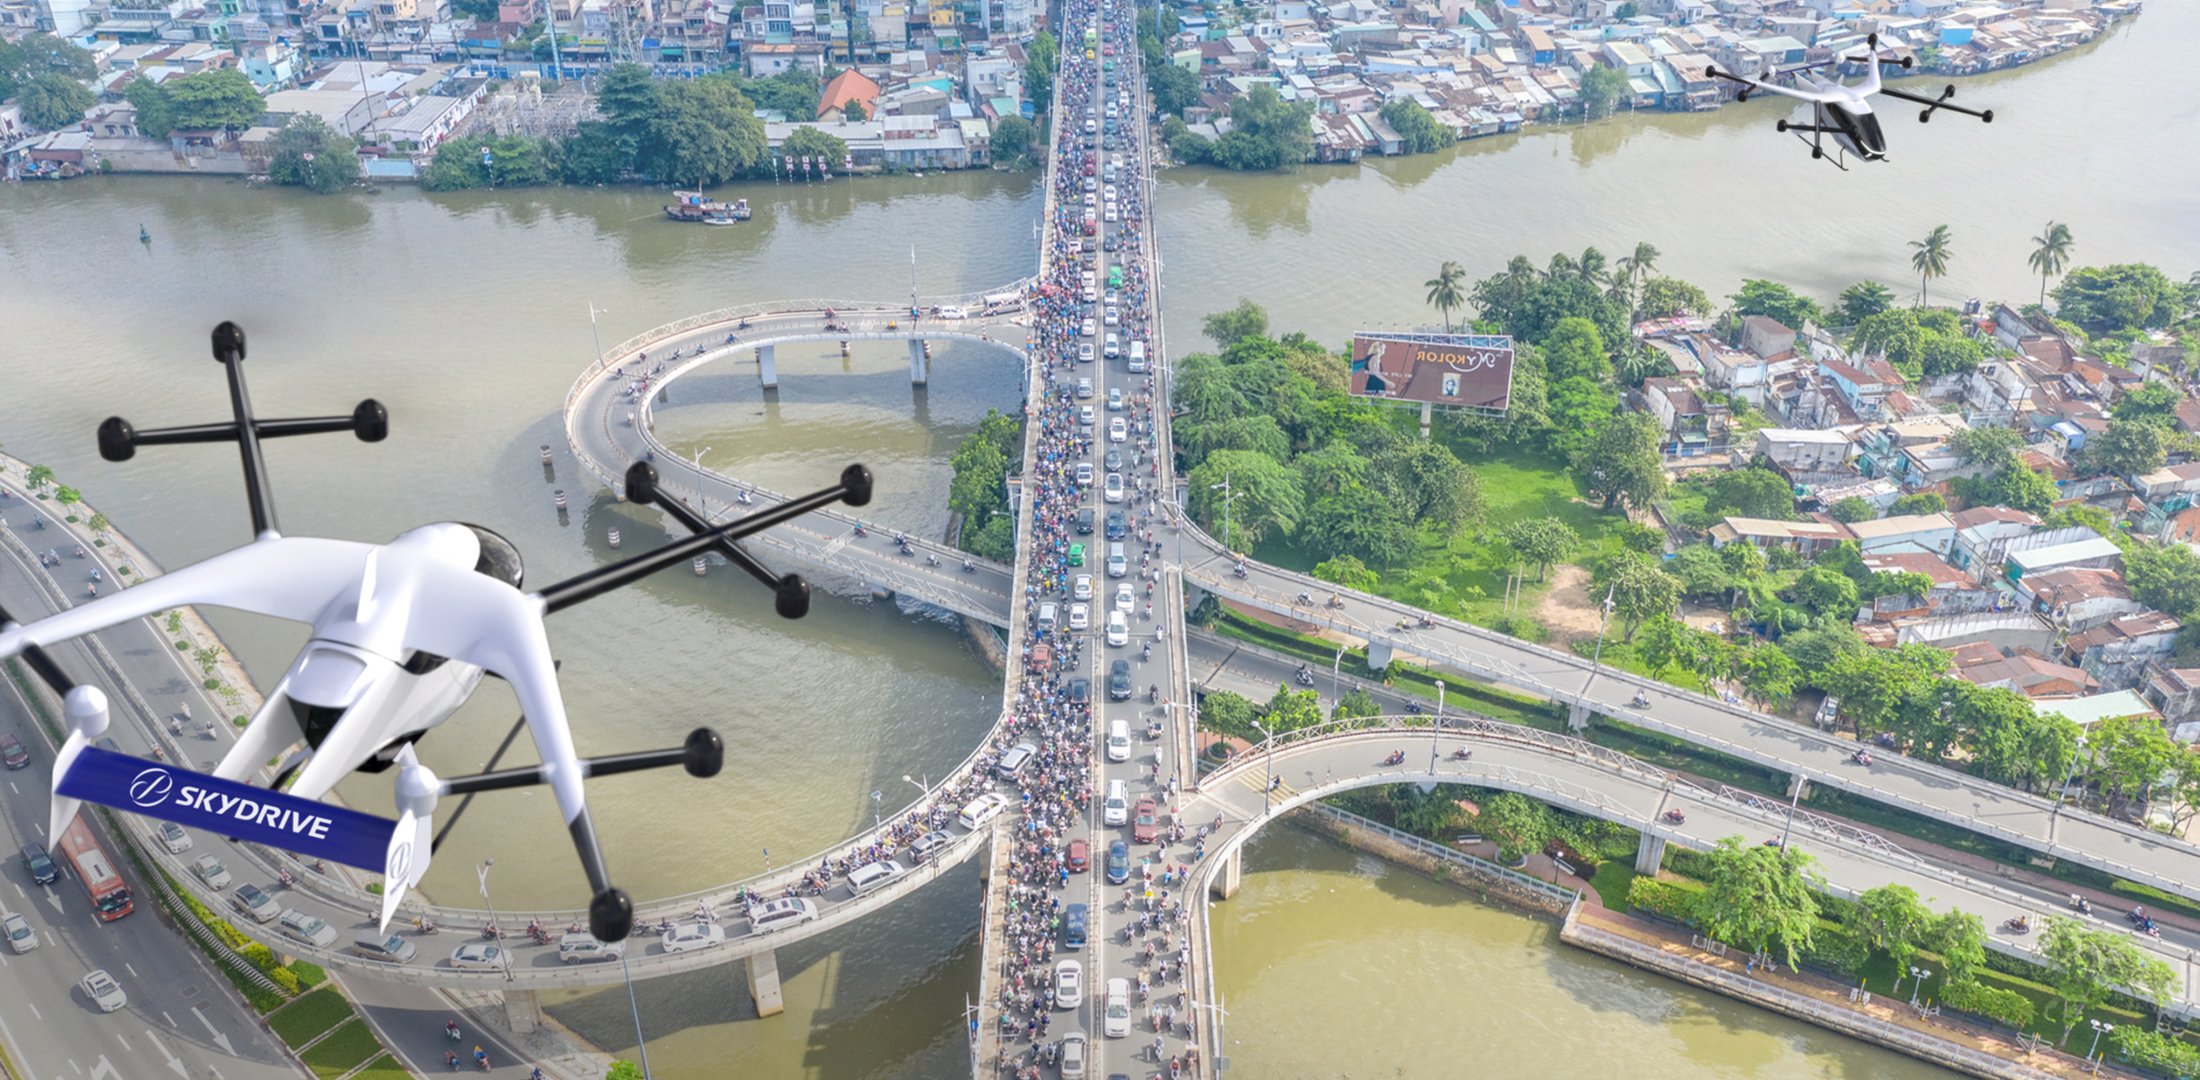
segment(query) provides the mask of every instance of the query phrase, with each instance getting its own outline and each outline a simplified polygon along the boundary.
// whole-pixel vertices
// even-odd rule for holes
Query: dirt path
[[[1534,619],[1552,633],[1551,644],[1560,645],[1579,639],[1596,637],[1599,626],[1599,609],[1588,595],[1589,571],[1584,567],[1572,564],[1560,564],[1551,569],[1549,586],[1535,608]]]

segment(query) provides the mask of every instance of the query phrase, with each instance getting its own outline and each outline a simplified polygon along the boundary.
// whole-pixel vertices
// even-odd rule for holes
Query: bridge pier
[[[1431,435],[1433,408],[1432,402],[1424,401],[1421,406],[1419,421],[1419,435],[1424,440],[1430,439]]]
[[[766,951],[750,955],[745,961],[749,988],[760,1018],[778,1015],[784,1012],[783,995],[774,951]]]
[[[1366,663],[1371,670],[1379,672],[1387,668],[1393,657],[1393,650],[1389,645],[1372,641],[1367,645],[1366,654]]]
[[[918,338],[911,338],[908,343],[909,349],[910,377],[913,386],[925,386],[928,382],[928,351],[923,340]]]
[[[1810,781],[1802,773],[1791,774],[1786,794],[1792,799],[1797,799],[1809,797],[1811,793]]]
[[[513,1033],[523,1035],[531,1033],[538,1029],[542,1022],[542,1013],[537,992],[529,990],[515,990],[507,989],[502,994],[507,1026]]]
[[[1233,851],[1225,858],[1215,874],[1210,880],[1210,892],[1217,899],[1229,899],[1240,889],[1242,874],[1242,847]]]
[[[761,386],[768,390],[776,390],[779,384],[776,372],[775,353],[775,346],[771,345],[756,346],[755,353],[759,368]]]
[[[1667,841],[1646,831],[1641,834],[1634,867],[1638,874],[1654,875],[1660,868]]]
[[[1568,731],[1579,734],[1588,728],[1592,713],[1586,702],[1576,702],[1569,705],[1568,712]]]

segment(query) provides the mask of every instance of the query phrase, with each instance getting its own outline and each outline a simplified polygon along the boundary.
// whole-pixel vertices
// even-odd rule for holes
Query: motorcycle
[[[1151,643],[1142,645],[1141,652],[1141,658],[1142,662],[1150,659]]]
[[[1150,685],[1148,695],[1148,703],[1153,704],[1157,702],[1158,698],[1158,691],[1157,686]]]
[[[2029,933],[2031,925],[2027,917],[2016,917],[2004,921],[2000,927],[2003,931],[2019,935]]]
[[[415,918],[415,929],[418,934],[425,936],[439,935],[439,927],[435,922],[422,918]]]
[[[448,1021],[444,1029],[446,1037],[454,1042],[462,1040],[462,1034],[458,1024],[454,1021]]]
[[[494,923],[488,923],[483,926],[481,932],[484,939],[495,941],[501,941],[504,932]]]
[[[1326,603],[1328,607],[1334,609],[1342,608],[1345,604],[1340,597],[1333,594]]]
[[[1394,751],[1383,760],[1382,764],[1386,767],[1401,765],[1406,757],[1403,750]]]
[[[966,573],[974,573],[976,568],[973,560],[965,559],[963,562],[963,571]]]
[[[1313,601],[1309,593],[1303,591],[1298,594],[1297,603],[1301,605],[1311,605]]]
[[[1647,705],[1649,700],[1646,693],[1638,690],[1631,702],[1632,706],[1639,708]]]
[[[1853,764],[1868,766],[1872,764],[1872,758],[1868,751],[1862,750],[1858,750],[1851,755],[1850,762]]]
[[[1662,816],[1666,822],[1677,825],[1685,823],[1685,815],[1680,809],[1673,809],[1665,812]]]
[[[2082,915],[2090,915],[2092,908],[2088,899],[2079,894],[2070,894],[2070,907]]]
[[[477,1047],[474,1052],[474,1059],[477,1071],[487,1073],[491,1068],[488,1056],[485,1051]]]
[[[1472,754],[1471,750],[1462,748],[1456,750],[1450,755],[1451,760],[1460,761],[1465,761],[1471,759]]]

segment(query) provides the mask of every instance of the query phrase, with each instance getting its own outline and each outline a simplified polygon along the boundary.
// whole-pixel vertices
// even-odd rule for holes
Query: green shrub
[[[219,679],[209,677],[202,682],[202,688],[208,691],[215,691],[219,686]]]
[[[1697,902],[1696,891],[1649,877],[1637,877],[1628,886],[1627,899],[1630,909],[1643,910],[1684,922],[1692,922]]]
[[[1814,937],[1812,943],[1802,954],[1804,961],[1852,976],[1861,973],[1869,961],[1871,952],[1867,943],[1844,931],[1821,929]]]
[[[320,985],[328,979],[324,969],[310,962],[301,959],[293,961],[288,967],[298,981],[302,989],[311,989]]]
[[[2116,1058],[2128,1063],[2184,1080],[2200,1075],[2200,1049],[2185,1040],[2148,1030],[2138,1025],[2125,1024],[2117,1027],[2108,1038]]]
[[[1985,986],[1973,979],[1963,979],[1941,987],[1938,999],[1942,1005],[2020,1030],[2028,1029],[2035,1015],[2033,1002],[2018,992]]]

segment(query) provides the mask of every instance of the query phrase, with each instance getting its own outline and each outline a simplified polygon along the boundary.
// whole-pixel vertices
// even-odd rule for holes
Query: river
[[[224,317],[248,328],[253,386],[263,415],[329,414],[371,394],[391,407],[392,437],[371,447],[335,437],[274,443],[268,458],[285,531],[380,539],[424,519],[471,519],[513,538],[538,584],[602,563],[614,523],[632,550],[662,532],[652,516],[610,504],[564,455],[555,411],[576,373],[592,360],[591,303],[605,344],[693,312],[774,296],[902,297],[914,272],[925,294],[982,288],[1030,273],[1040,190],[1031,176],[980,172],[730,189],[756,205],[756,221],[735,229],[686,228],[661,220],[661,193],[632,189],[317,197],[214,179],[102,178],[0,189],[0,445],[53,468],[171,566],[244,542],[249,528],[233,454],[216,447],[150,449],[125,466],[99,461],[91,432],[110,413],[150,426],[216,420],[226,407],[205,334]],[[2029,294],[2024,242],[2051,216],[2074,225],[2080,262],[2154,260],[2181,278],[2200,251],[2200,141],[2182,138],[2197,109],[2177,73],[2200,17],[2190,5],[2161,5],[2080,55],[1965,84],[1964,99],[1997,108],[1991,129],[1956,118],[1893,127],[1897,162],[1837,174],[1773,135],[1769,107],[1699,116],[1624,116],[1600,125],[1479,141],[1442,155],[1258,177],[1176,171],[1161,179],[1159,205],[1171,340],[1177,352],[1197,347],[1197,317],[1250,296],[1290,328],[1339,342],[1355,327],[1428,322],[1419,284],[1446,257],[1486,275],[1520,250],[1537,257],[1594,243],[1616,258],[1644,239],[1665,250],[1659,266],[1722,294],[1744,276],[1771,275],[1827,296],[1860,275],[1906,280],[1904,240],[1952,223],[1957,258],[1935,295]],[[958,631],[880,606],[821,602],[802,623],[778,621],[761,591],[723,568],[705,580],[675,571],[558,617],[551,633],[583,753],[666,745],[705,722],[728,738],[729,770],[714,784],[613,779],[591,789],[613,873],[640,897],[692,890],[813,853],[917,796],[902,776],[934,777],[967,754],[998,708],[998,681]],[[960,1067],[955,1020],[975,979],[973,879],[953,875],[878,920],[785,952],[787,1017],[753,1024],[736,969],[645,984],[656,1067],[676,1080],[735,1066],[766,1076],[934,1077]],[[661,426],[676,447],[785,491],[822,486],[853,458],[879,473],[874,520],[913,532],[939,532],[950,448],[990,408],[1014,407],[1020,373],[1009,356],[979,347],[944,346],[920,397],[891,348],[779,356],[784,390],[769,408],[740,366],[682,382]],[[455,833],[425,887],[457,903],[473,896],[469,865],[492,854],[499,903],[579,906],[580,880],[546,796],[486,798]],[[423,750],[442,772],[477,768],[512,723],[513,699],[493,683]],[[294,627],[220,613],[215,620],[263,685],[279,674],[300,639]],[[623,1004],[599,994],[558,1009],[608,1046],[627,1045]],[[1294,1028],[1244,1009],[1232,1031],[1285,1046]],[[388,805],[374,780],[344,790],[367,809]],[[556,478],[545,480],[535,447],[560,446]],[[553,487],[575,498],[567,522],[551,510]]]

